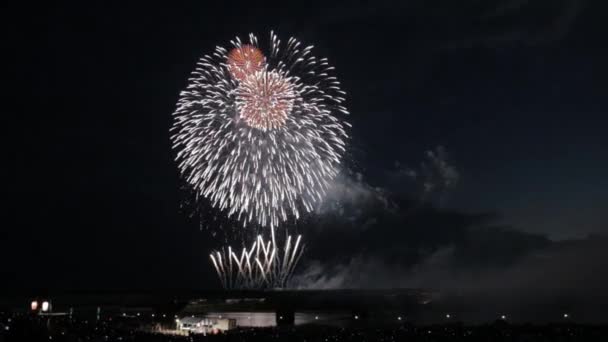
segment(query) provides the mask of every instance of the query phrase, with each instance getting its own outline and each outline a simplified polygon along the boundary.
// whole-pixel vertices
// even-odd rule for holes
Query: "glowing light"
[[[451,316],[450,314],[446,314],[445,316],[448,320],[449,318],[450,320]]]
[[[181,93],[174,115],[171,138],[181,176],[201,198],[205,198],[214,207],[237,219],[245,226],[249,223],[263,227],[274,227],[291,217],[297,219],[303,212],[311,212],[317,203],[323,198],[333,179],[338,173],[346,148],[348,123],[344,120],[349,112],[343,105],[345,95],[326,58],[312,56],[312,46],[304,47],[294,37],[283,43],[271,32],[269,48],[264,58],[253,33],[249,37],[249,44],[242,44],[238,38],[232,42],[233,50],[217,47],[213,54],[202,56],[189,80],[189,86]]]
[[[563,316],[563,318],[569,318],[569,314],[568,313],[564,313]]]
[[[32,301],[31,304],[31,309],[32,311],[36,311],[38,308],[38,302],[36,301]]]
[[[358,320],[359,316],[357,315],[355,315],[354,318],[356,320]]]
[[[48,301],[44,301],[42,304],[42,310],[43,312],[47,312],[49,309],[50,305]]]
[[[506,319],[506,315],[501,315],[501,319],[504,320]]]

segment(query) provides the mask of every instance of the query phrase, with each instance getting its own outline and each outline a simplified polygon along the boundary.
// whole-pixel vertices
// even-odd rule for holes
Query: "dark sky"
[[[446,206],[461,213],[496,213],[499,223],[536,238],[554,240],[582,238],[591,233],[608,235],[608,126],[606,8],[601,1],[553,0],[450,1],[446,0],[386,1],[283,2],[275,6],[258,2],[214,1],[167,2],[163,5],[106,2],[34,5],[3,9],[5,73],[3,81],[5,167],[4,189],[7,217],[3,222],[0,243],[3,286],[10,288],[194,288],[218,286],[207,260],[208,247],[215,243],[209,232],[178,210],[183,198],[168,133],[176,100],[198,58],[236,36],[253,32],[264,38],[271,29],[315,45],[317,54],[328,57],[348,94],[348,106],[352,114],[352,162],[370,185],[385,187],[383,175],[398,163],[415,166],[423,157],[424,151],[443,144],[462,177]]]

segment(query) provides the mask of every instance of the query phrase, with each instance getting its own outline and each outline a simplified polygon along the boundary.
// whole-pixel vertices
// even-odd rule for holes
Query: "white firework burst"
[[[294,240],[291,235],[287,235],[283,249],[277,245],[273,228],[271,240],[266,241],[259,235],[248,250],[245,246],[239,254],[229,246],[210,254],[210,258],[224,289],[250,289],[273,288],[285,288],[302,254],[304,247],[301,243],[301,234]]]
[[[174,116],[171,138],[182,177],[202,196],[208,199],[213,207],[223,210],[231,217],[235,217],[245,225],[252,223],[262,226],[274,227],[291,217],[297,218],[304,212],[312,211],[315,203],[322,199],[333,178],[337,175],[344,154],[349,124],[344,119],[349,112],[343,105],[344,93],[327,60],[312,55],[312,46],[305,47],[292,37],[284,44],[271,31],[269,45],[266,50],[258,44],[258,40],[252,33],[245,45],[237,37],[229,50],[218,46],[213,53],[200,59],[186,89],[181,93]]]

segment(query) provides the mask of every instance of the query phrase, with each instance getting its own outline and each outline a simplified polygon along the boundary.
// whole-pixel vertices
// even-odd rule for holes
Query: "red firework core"
[[[233,78],[239,81],[244,81],[249,75],[262,70],[265,62],[265,58],[261,50],[252,45],[246,44],[233,49],[228,54],[227,58],[228,70]]]

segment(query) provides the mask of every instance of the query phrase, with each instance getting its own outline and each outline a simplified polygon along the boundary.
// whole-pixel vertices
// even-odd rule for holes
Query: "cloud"
[[[328,209],[313,222],[307,222],[307,250],[300,268],[294,277],[292,285],[299,288],[316,289],[351,288],[429,288],[438,290],[445,294],[456,293],[476,294],[489,291],[511,298],[518,296],[525,298],[576,296],[601,296],[608,285],[608,275],[603,270],[608,269],[608,238],[594,237],[577,240],[553,241],[541,234],[526,233],[501,224],[496,214],[473,214],[440,209],[430,205],[423,205],[413,212],[408,210],[413,202],[387,189],[368,185],[360,174],[354,174],[354,179],[344,175],[332,196],[335,207]]]

